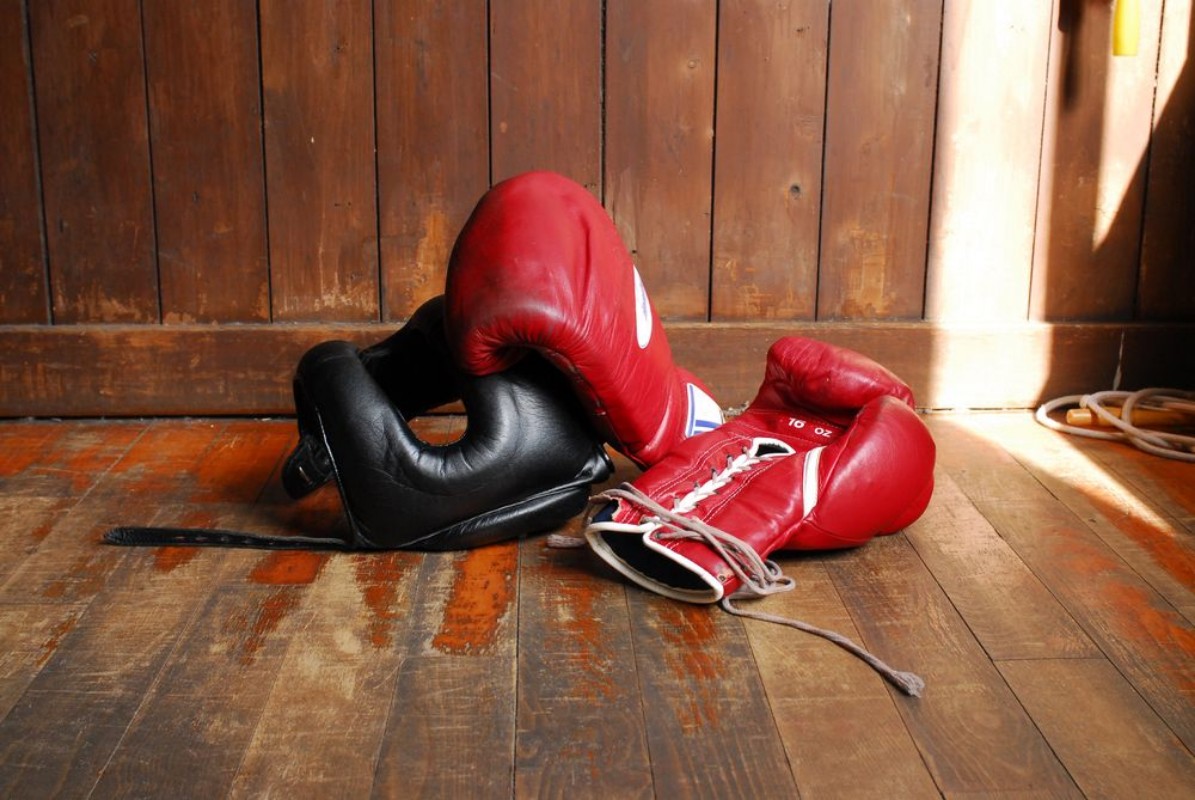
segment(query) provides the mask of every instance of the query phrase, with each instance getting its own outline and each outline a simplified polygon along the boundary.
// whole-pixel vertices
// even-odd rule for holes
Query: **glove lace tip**
[[[735,615],[788,626],[825,638],[861,659],[902,692],[911,697],[920,697],[925,687],[925,681],[914,673],[894,669],[852,640],[836,632],[820,628],[798,620],[761,612],[746,611],[735,606],[732,600],[758,598],[794,589],[795,582],[783,573],[777,564],[760,556],[750,545],[725,531],[686,515],[701,499],[696,491],[675,504],[670,511],[633,485],[624,483],[621,487],[606,490],[598,497],[610,500],[624,500],[641,508],[649,516],[646,521],[654,526],[653,530],[664,529],[656,536],[667,539],[691,539],[702,541],[718,555],[740,581],[740,588],[731,595],[722,597],[720,605],[728,612]],[[756,449],[743,455],[758,462]],[[728,470],[728,478],[734,471]]]
[[[917,697],[921,697],[925,687],[925,681],[919,676],[912,672],[896,670],[892,670],[890,673],[885,675],[893,684],[908,696]]]
[[[724,609],[734,615],[787,626],[821,637],[843,648],[863,661],[884,678],[905,694],[912,697],[921,697],[926,685],[924,680],[914,673],[895,669],[849,638],[833,631],[821,628],[799,620],[767,613],[749,611],[736,607],[732,602],[733,597],[723,597],[721,605]]]

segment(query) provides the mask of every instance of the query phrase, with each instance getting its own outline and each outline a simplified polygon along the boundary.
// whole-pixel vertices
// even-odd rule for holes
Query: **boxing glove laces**
[[[480,376],[503,371],[530,352],[538,352],[567,376],[595,425],[609,443],[641,466],[652,465],[683,439],[712,429],[722,422],[721,408],[698,379],[674,363],[669,343],[628,250],[601,204],[581,185],[551,172],[530,172],[495,185],[480,200],[455,243],[446,278],[448,332],[453,353],[462,368]]]
[[[857,353],[810,339],[789,336],[769,349],[765,377],[755,399],[742,414],[707,434],[685,441],[635,480],[597,495],[584,535],[594,552],[630,580],[664,596],[695,603],[719,603],[730,613],[786,624],[827,638],[862,658],[904,692],[918,696],[924,684],[916,675],[895,670],[847,638],[805,623],[739,608],[731,601],[791,590],[793,583],[768,556],[779,550],[824,550],[860,546],[875,536],[897,532],[921,516],[932,494],[935,447],[927,429],[914,410],[911,390],[886,369]]]

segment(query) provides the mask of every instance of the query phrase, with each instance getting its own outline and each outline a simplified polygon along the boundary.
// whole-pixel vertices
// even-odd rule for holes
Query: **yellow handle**
[[[1159,409],[1140,409],[1132,412],[1132,423],[1139,427],[1180,427],[1191,424],[1191,418],[1178,411]],[[1096,415],[1089,408],[1068,409],[1065,419],[1067,424],[1082,427],[1090,427],[1095,426],[1112,427]],[[1104,407],[1115,418],[1121,418],[1120,407]]]
[[[1139,0],[1116,0],[1113,24],[1113,56],[1135,56],[1138,52],[1140,25],[1140,7]]]

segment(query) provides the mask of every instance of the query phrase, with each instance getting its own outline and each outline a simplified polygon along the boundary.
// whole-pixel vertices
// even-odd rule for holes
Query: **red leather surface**
[[[766,376],[756,398],[743,414],[711,432],[688,440],[633,482],[636,487],[667,508],[722,469],[760,437],[785,443],[795,453],[761,461],[737,474],[715,494],[700,501],[688,515],[744,540],[764,557],[777,550],[821,550],[860,546],[875,536],[899,531],[923,514],[932,493],[935,447],[927,428],[912,408],[913,398],[907,386],[880,365],[856,353],[812,340],[790,337],[775,343],[768,353]],[[738,586],[729,569],[703,541],[673,540],[660,543],[722,580],[727,594]],[[816,504],[806,515],[805,467],[810,451],[820,447]],[[641,524],[644,514],[630,503],[620,501],[612,521],[629,525]]]
[[[514,177],[493,187],[478,203],[455,245],[446,280],[448,335],[456,360],[466,370],[481,375],[504,370],[530,349],[543,354],[571,378],[584,404],[609,442],[642,465],[653,464],[685,436],[688,402],[686,382],[697,382],[676,368],[666,336],[645,292],[637,292],[633,262],[613,223],[597,200],[579,184],[551,172],[533,172]],[[651,335],[642,348],[637,333],[637,301],[641,336]]]

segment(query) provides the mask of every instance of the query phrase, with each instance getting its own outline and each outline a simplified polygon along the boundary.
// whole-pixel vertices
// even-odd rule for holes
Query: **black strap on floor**
[[[216,529],[195,528],[191,529],[164,527],[117,527],[107,532],[103,538],[106,543],[133,546],[211,546],[268,549],[320,549],[349,550],[353,549],[350,544],[341,539],[300,536],[276,536]]]

